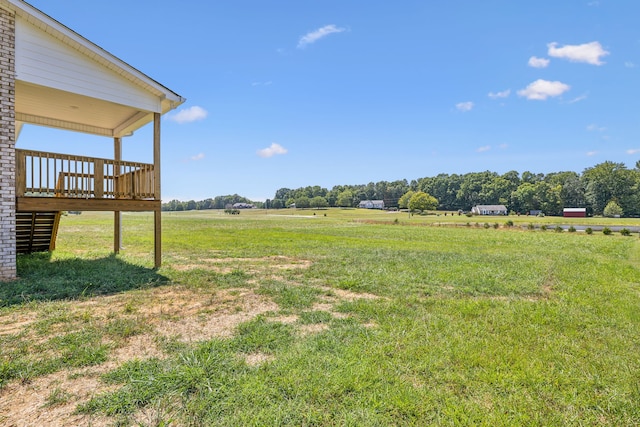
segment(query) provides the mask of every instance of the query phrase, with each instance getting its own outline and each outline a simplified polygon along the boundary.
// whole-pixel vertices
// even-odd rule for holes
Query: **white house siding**
[[[15,71],[14,67],[15,61],[14,49],[15,35],[15,17],[12,13],[0,8],[0,280],[14,279],[16,275],[16,246],[15,223],[15,115],[14,107],[15,103],[15,83],[14,79]]]
[[[119,104],[132,106],[141,110],[152,112],[161,112],[161,97],[154,96],[143,88],[126,79],[114,71],[107,69],[92,58],[65,44],[23,18],[16,19],[16,78],[20,81],[74,93]]]

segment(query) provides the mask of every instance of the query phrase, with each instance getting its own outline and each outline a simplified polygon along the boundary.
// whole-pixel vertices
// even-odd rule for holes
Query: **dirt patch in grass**
[[[76,376],[73,372],[65,371],[41,377],[27,383],[14,382],[0,390],[0,424],[8,426],[98,426],[107,426],[114,421],[106,418],[76,414],[74,413],[77,405],[88,400],[97,393],[104,392],[108,390],[100,381],[97,374],[93,373]]]
[[[369,300],[380,299],[381,297],[377,295],[368,293],[359,293],[342,289],[327,287],[322,287],[320,288],[328,294],[325,298],[329,299],[340,300],[353,301],[357,299],[367,299]]]
[[[19,340],[39,341],[82,330],[87,327],[98,328],[104,332],[103,340],[110,348],[106,362],[91,367],[66,369],[26,381],[13,380],[0,390],[0,425],[15,426],[45,425],[50,426],[101,426],[114,425],[114,418],[90,416],[75,413],[75,409],[95,396],[113,389],[102,382],[100,376],[131,360],[168,357],[168,348],[164,343],[172,342],[192,343],[219,337],[231,337],[238,325],[261,314],[277,313],[280,308],[270,297],[255,293],[253,289],[206,289],[172,285],[71,302],[54,302],[35,305],[0,313],[0,336],[15,335]],[[329,312],[333,318],[341,318],[349,315],[332,311],[336,303],[347,300],[379,298],[371,294],[363,294],[321,286],[324,296],[313,306],[314,310]],[[295,325],[301,317],[297,314],[271,315],[269,320],[294,325],[302,337],[329,329],[330,324],[322,323]],[[275,269],[307,268],[312,263],[281,257],[245,260],[259,263],[270,262],[270,272]],[[272,360],[273,356],[261,353],[241,355],[249,366],[257,366]],[[133,418],[144,420],[154,419],[163,409],[146,408]],[[47,356],[43,353],[35,356],[40,359]],[[263,268],[254,264],[249,268]]]
[[[80,301],[67,305],[70,314],[63,330],[81,330],[86,319],[85,313],[90,313],[90,323],[104,324],[106,329],[114,319],[135,318],[138,323],[144,325],[144,331],[124,338],[116,338],[111,342],[112,348],[105,363],[88,368],[61,371],[27,381],[12,381],[0,390],[0,425],[15,426],[30,426],[109,425],[114,421],[74,414],[76,406],[109,389],[99,379],[100,375],[113,369],[127,361],[136,359],[161,358],[166,357],[156,343],[161,336],[185,342],[201,341],[215,337],[231,336],[237,325],[267,311],[277,310],[278,306],[267,298],[246,290],[220,290],[206,292],[176,285]],[[21,334],[32,335],[32,327],[44,316],[26,309],[17,313],[0,315],[0,327],[4,334]],[[248,359],[257,365],[259,357],[254,355]]]
[[[263,353],[258,352],[256,353],[246,354],[244,357],[247,365],[252,366],[258,366],[269,361],[274,359],[274,356]]]
[[[318,333],[325,331],[329,329],[329,325],[327,324],[322,323],[319,323],[315,324],[301,325],[299,328],[300,334],[303,336],[310,335]]]
[[[304,269],[309,268],[312,264],[310,260],[299,259],[283,256],[270,256],[259,258],[207,258],[199,259],[197,263],[191,263],[173,264],[172,268],[178,271],[186,271],[196,269],[200,269],[217,272],[223,274],[227,274],[239,269],[252,272],[262,272],[266,270],[287,270]]]
[[[257,295],[251,291],[244,291],[237,293],[221,292],[214,298],[198,302],[194,301],[185,302],[184,313],[176,302],[172,306],[172,312],[166,312],[168,317],[163,318],[162,314],[158,315],[160,320],[156,325],[156,329],[160,335],[177,339],[184,342],[195,342],[217,337],[228,337],[232,335],[236,326],[241,323],[249,320],[260,314],[278,309],[277,305],[263,296]]]
[[[285,324],[293,324],[297,322],[299,318],[297,315],[290,315],[286,316],[279,316],[272,319],[273,321],[278,322]]]
[[[33,323],[38,317],[36,313],[29,311],[19,311],[21,312],[12,313],[1,317],[0,324],[0,336],[18,334],[22,332],[25,328]]]

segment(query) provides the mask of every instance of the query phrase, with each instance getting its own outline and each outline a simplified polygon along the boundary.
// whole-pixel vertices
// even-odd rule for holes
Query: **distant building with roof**
[[[384,200],[365,200],[360,202],[358,206],[359,208],[372,209],[379,209],[383,210],[385,207]]]
[[[477,215],[507,215],[508,211],[505,205],[478,205],[472,208],[471,213]]]

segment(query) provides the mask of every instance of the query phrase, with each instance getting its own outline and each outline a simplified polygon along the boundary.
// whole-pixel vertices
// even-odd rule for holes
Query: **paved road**
[[[640,232],[640,226],[614,226],[592,225],[579,225],[573,224],[573,227],[578,231],[583,231],[587,228],[591,228],[594,231],[602,231],[603,227],[607,227],[614,232],[618,232],[622,229],[626,228],[631,232]],[[548,223],[547,228],[552,230],[554,228],[558,225],[565,230],[569,229],[572,225],[558,224],[553,225]],[[536,228],[540,228],[537,225]]]

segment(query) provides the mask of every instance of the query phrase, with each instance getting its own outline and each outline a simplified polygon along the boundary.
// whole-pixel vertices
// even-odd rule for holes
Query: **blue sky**
[[[329,188],[342,184],[354,184],[489,170],[501,173],[511,170],[548,173],[569,170],[578,172],[606,160],[625,163],[631,169],[640,158],[640,3],[636,0],[569,0],[565,1],[461,0],[367,0],[218,0],[214,1],[116,0],[30,0],[34,6],[188,99],[178,110],[164,116],[162,127],[162,199],[196,200],[236,193],[254,200],[271,199],[277,189],[317,185]],[[18,146],[44,150],[52,142],[74,154],[112,157],[112,140],[28,126],[23,129]],[[124,159],[151,162],[152,141],[150,125],[124,141]]]

